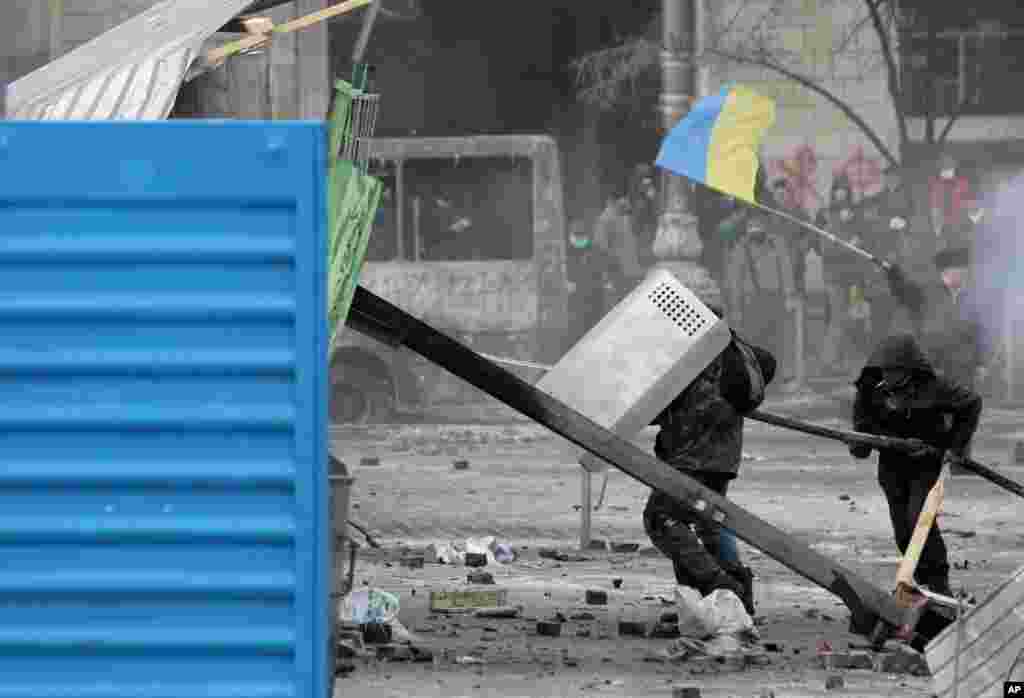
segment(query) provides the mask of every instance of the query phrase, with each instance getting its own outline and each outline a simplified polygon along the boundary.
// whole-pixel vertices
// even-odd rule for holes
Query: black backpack
[[[741,414],[748,413],[758,408],[764,401],[766,388],[774,378],[777,366],[775,358],[767,351],[747,342],[732,331],[732,340],[722,354],[722,370],[720,382],[720,389],[724,398]]]

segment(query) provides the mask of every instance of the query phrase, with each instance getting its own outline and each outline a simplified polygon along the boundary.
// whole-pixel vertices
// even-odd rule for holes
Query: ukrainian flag
[[[703,99],[693,106],[687,116],[674,127],[663,141],[655,165],[747,202],[755,203],[755,182],[759,164],[758,154],[763,133],[775,122],[775,102],[741,86],[726,86],[718,94]]]

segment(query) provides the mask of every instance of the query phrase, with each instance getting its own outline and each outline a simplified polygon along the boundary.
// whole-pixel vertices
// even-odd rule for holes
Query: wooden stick
[[[273,26],[270,31],[241,39],[212,50],[206,54],[206,61],[210,64],[216,64],[228,57],[260,45],[276,34],[284,34],[304,29],[331,18],[345,14],[370,4],[373,0],[347,0],[342,2],[279,25]]]
[[[929,492],[918,518],[911,540],[905,551],[896,575],[896,599],[898,603],[907,607],[911,606],[913,593],[915,589],[914,576],[922,551],[935,520],[941,508],[944,496],[944,484],[946,476],[945,467],[938,480]]]

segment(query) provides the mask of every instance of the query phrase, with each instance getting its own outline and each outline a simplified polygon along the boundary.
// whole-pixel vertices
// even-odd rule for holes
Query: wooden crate
[[[959,628],[955,622],[926,646],[926,658],[933,677],[934,694],[939,698],[953,698],[955,692],[958,698],[1002,698],[1004,680],[1024,680],[1024,568],[1021,568],[1005,583],[981,604],[964,615]],[[955,662],[958,630],[960,634],[960,656],[958,674]]]

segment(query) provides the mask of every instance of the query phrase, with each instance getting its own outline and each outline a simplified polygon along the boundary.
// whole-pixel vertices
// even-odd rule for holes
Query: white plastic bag
[[[741,600],[732,591],[719,589],[702,598],[695,589],[681,585],[676,588],[675,595],[680,632],[685,637],[700,639],[721,635],[739,635],[756,633],[753,620],[746,611]]]

